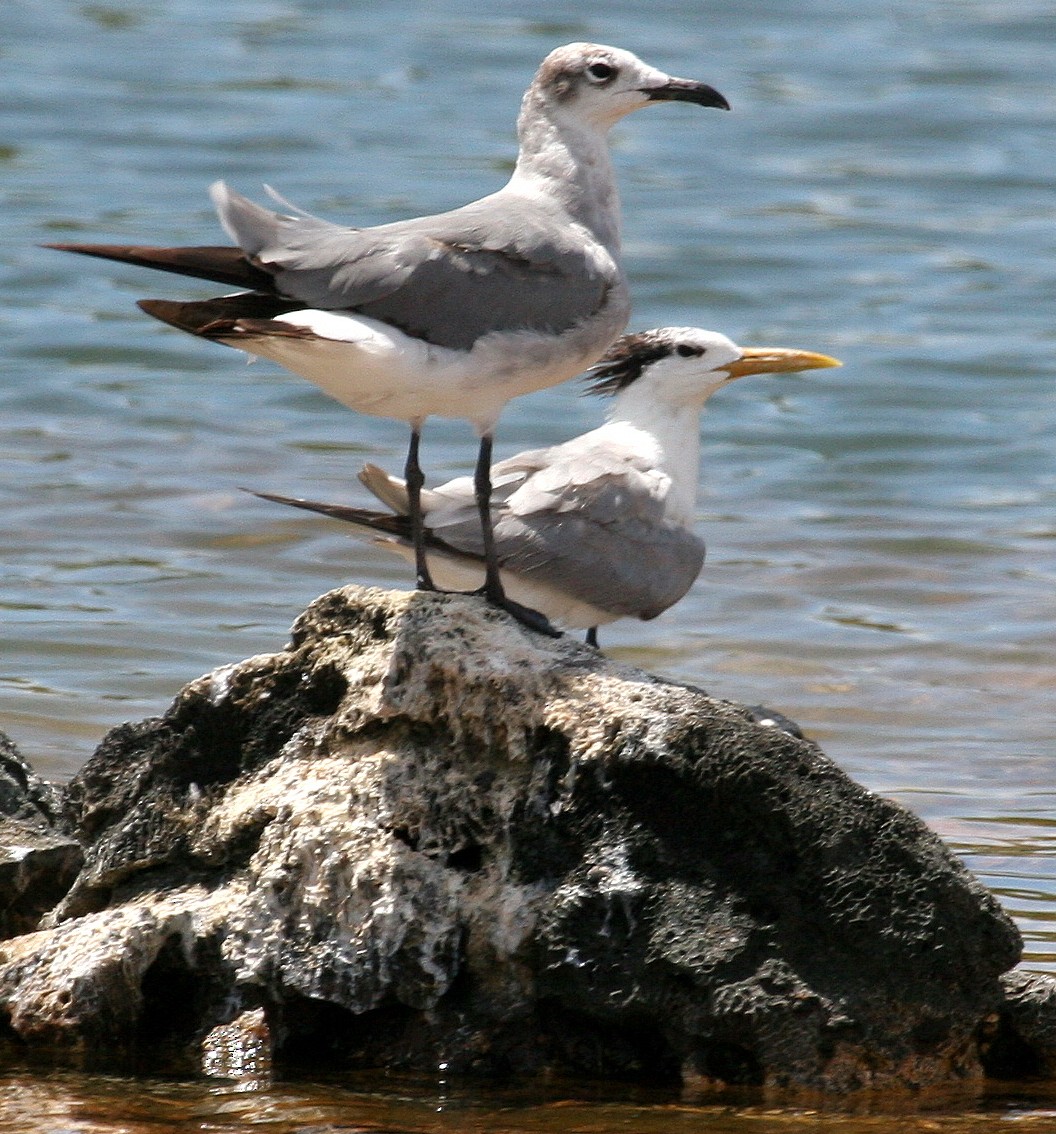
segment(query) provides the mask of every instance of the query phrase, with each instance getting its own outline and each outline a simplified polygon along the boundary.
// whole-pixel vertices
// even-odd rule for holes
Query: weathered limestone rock
[[[79,844],[60,829],[60,805],[57,791],[33,773],[8,737],[0,732],[0,940],[35,929],[39,918],[60,900],[72,884],[81,866],[83,858]]]
[[[1019,935],[995,901],[915,816],[851,782],[811,742],[754,720],[751,711],[612,662],[577,642],[535,636],[473,598],[346,589],[322,596],[296,622],[288,649],[218,670],[186,686],[164,717],[114,729],[68,789],[65,814],[87,849],[84,869],[43,930],[0,945],[0,1007],[20,1039],[52,1050],[198,1053],[215,1028],[260,1009],[261,1048],[281,1066],[299,1063],[529,1071],[551,1066],[581,1072],[848,1089],[932,1084],[981,1075],[977,1029],[1002,1003],[1000,976],[1019,959]]]

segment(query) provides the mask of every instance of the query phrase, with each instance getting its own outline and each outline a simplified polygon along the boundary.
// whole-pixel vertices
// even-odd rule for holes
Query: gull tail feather
[[[473,492],[472,478],[466,477],[442,486],[438,489],[422,488],[421,501],[423,512],[430,526],[451,522],[445,518],[452,509],[460,513],[467,507],[477,508]],[[409,515],[410,507],[406,482],[375,465],[367,462],[359,474],[360,481],[376,498],[398,515],[403,516]]]

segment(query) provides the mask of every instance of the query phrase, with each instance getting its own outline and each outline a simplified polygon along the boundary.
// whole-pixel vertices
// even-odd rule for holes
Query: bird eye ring
[[[616,68],[608,63],[599,61],[591,64],[587,67],[586,72],[588,80],[596,84],[601,85],[610,81],[616,76]]]

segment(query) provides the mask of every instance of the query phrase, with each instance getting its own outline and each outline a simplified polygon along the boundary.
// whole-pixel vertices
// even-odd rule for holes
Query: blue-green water
[[[182,683],[217,665],[281,646],[291,620],[314,596],[341,582],[409,586],[408,571],[328,521],[283,511],[240,493],[240,486],[362,502],[355,474],[364,458],[399,468],[405,427],[352,414],[283,371],[170,331],[137,312],[136,297],[209,295],[211,286],[44,251],[40,241],[222,242],[204,190],[216,176],[257,197],[262,181],[318,214],[366,225],[451,207],[499,187],[510,170],[519,97],[542,55],[562,41],[590,39],[626,46],[667,71],[712,82],[732,101],[732,114],[664,104],[625,120],[612,136],[624,205],[625,256],[636,304],[631,327],[697,323],[748,343],[809,347],[842,357],[844,370],[743,382],[717,396],[705,417],[700,526],[710,551],[692,595],[656,622],[609,627],[602,645],[616,657],[791,716],[858,780],[915,808],[1001,893],[1026,932],[1030,967],[1056,969],[1056,384],[1056,6],[1039,0],[919,0],[872,6],[836,0],[545,4],[264,0],[79,3],[5,0],[0,27],[0,724],[46,776],[68,778],[112,724],[161,712]],[[602,407],[564,387],[513,403],[499,428],[499,455],[564,438],[597,424]],[[469,470],[475,442],[463,424],[432,423],[423,455],[434,479]]]

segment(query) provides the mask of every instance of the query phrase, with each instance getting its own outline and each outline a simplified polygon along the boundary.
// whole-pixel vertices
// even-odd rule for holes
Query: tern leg
[[[474,486],[477,505],[481,523],[483,548],[485,564],[485,583],[480,593],[493,605],[504,610],[527,627],[552,637],[562,636],[544,615],[508,598],[501,579],[495,545],[491,507],[491,472],[493,441],[491,431],[481,433],[479,452],[474,475]]]
[[[598,629],[596,626],[588,629],[585,638],[586,644],[596,649],[600,649],[597,634]]]
[[[436,590],[427,563],[424,533],[424,520],[421,507],[421,492],[424,482],[424,476],[419,463],[420,428],[416,425],[412,428],[405,468],[405,478],[408,495],[408,511],[415,557],[416,585],[419,590],[428,591]]]

